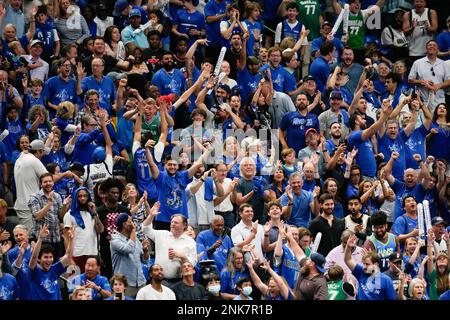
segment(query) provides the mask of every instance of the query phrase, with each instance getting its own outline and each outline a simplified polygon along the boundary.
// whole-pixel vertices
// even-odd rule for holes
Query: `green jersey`
[[[365,21],[364,16],[362,11],[359,11],[359,13],[355,15],[350,12],[348,22],[348,40],[347,45],[353,49],[364,49],[365,27]]]
[[[297,0],[296,2],[299,8],[298,20],[306,27],[304,28],[310,30],[308,37],[308,41],[311,41],[316,38],[320,36],[320,22],[319,18],[321,13],[320,9],[320,5],[318,0]]]
[[[159,116],[155,116],[152,121],[148,122],[146,122],[144,117],[143,116],[142,123],[142,137],[145,137],[153,140],[157,142],[159,139],[161,133],[160,131],[159,120]]]
[[[343,282],[341,281],[343,280],[338,280],[336,281],[331,281],[327,282],[328,292],[328,296],[329,300],[346,300],[347,296],[344,291],[342,287]]]

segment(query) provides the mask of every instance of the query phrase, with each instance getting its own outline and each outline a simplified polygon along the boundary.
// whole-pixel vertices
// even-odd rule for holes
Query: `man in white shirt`
[[[151,284],[144,287],[139,290],[136,297],[136,300],[176,300],[175,293],[170,289],[162,284],[164,277],[163,267],[156,263],[151,266],[149,271],[151,279]]]
[[[250,244],[254,245],[260,261],[264,260],[262,245],[264,238],[264,230],[263,226],[258,224],[258,221],[252,222],[253,216],[254,215],[252,206],[248,204],[244,203],[239,208],[239,213],[241,220],[231,231],[231,238],[234,246],[241,248]]]
[[[25,58],[28,62],[28,67],[30,71],[30,79],[39,79],[45,82],[48,78],[49,70],[49,64],[45,61],[40,58],[43,52],[43,45],[41,41],[37,39],[31,41],[30,46],[30,55],[26,55]]]
[[[29,230],[33,230],[34,223],[32,218],[32,214],[28,206],[28,201],[32,195],[40,190],[40,176],[48,172],[40,160],[44,154],[45,144],[40,140],[35,140],[30,143],[29,152],[22,152],[15,164],[14,169],[14,176],[16,187],[17,198],[14,207],[15,210],[19,219],[19,223],[26,226]]]
[[[190,261],[194,266],[197,262],[197,257],[196,242],[190,237],[184,233],[187,227],[187,219],[181,214],[176,214],[171,217],[170,227],[170,231],[164,230],[157,230],[153,229],[153,220],[159,213],[159,204],[151,208],[152,209],[149,216],[143,223],[143,233],[151,239],[155,244],[155,264],[159,264],[165,271],[166,269],[165,277],[168,281],[173,283],[179,281],[180,279],[179,269],[184,261]]]

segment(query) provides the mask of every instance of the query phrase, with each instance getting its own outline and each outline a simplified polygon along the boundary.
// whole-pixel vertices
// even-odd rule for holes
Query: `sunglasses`
[[[433,76],[435,76],[434,68],[432,66],[430,70],[431,71]]]

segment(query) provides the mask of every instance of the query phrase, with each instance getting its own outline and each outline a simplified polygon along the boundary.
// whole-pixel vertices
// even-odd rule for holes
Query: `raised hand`
[[[392,151],[391,158],[394,158],[392,159],[397,160],[399,158],[400,154],[398,152],[394,151],[393,153]]]
[[[321,188],[319,186],[315,186],[313,192],[313,196],[314,198],[319,196]]]
[[[356,235],[352,234],[349,238],[347,242],[347,246],[351,247],[349,248],[354,248],[356,247],[357,239]]]
[[[0,254],[4,255],[9,251],[12,246],[12,245],[11,241],[6,241],[8,242],[3,243],[0,248]]]
[[[148,148],[153,148],[156,143],[154,140],[149,139],[146,143],[145,146],[146,150]]]
[[[160,203],[158,200],[157,203],[156,201],[152,207],[151,207],[150,211],[150,215],[154,217],[160,214]]]
[[[85,69],[80,61],[79,63],[78,61],[76,68],[77,75],[79,80],[81,80],[85,75]]]
[[[255,234],[256,235],[258,231],[258,220],[256,220],[256,221],[252,223],[252,227],[251,232]]]
[[[48,224],[43,224],[39,232],[39,239],[43,240],[44,239],[50,234],[48,227]]]

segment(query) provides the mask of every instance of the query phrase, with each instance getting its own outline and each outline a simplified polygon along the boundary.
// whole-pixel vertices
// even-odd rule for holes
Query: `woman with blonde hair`
[[[138,192],[136,186],[132,183],[128,183],[125,187],[122,196],[123,205],[125,205],[130,211],[131,216],[133,221],[136,226],[136,232],[137,238],[141,241],[145,240],[145,236],[142,230],[142,224],[150,213],[151,208],[147,200],[147,193],[148,192],[144,191],[143,195],[138,201]]]
[[[224,268],[220,274],[221,290],[220,290],[222,297],[228,300],[234,299],[240,293],[236,288],[236,284],[240,278],[250,278],[248,269],[245,264],[244,259],[244,253],[241,248],[234,247],[229,250],[227,261]]]

